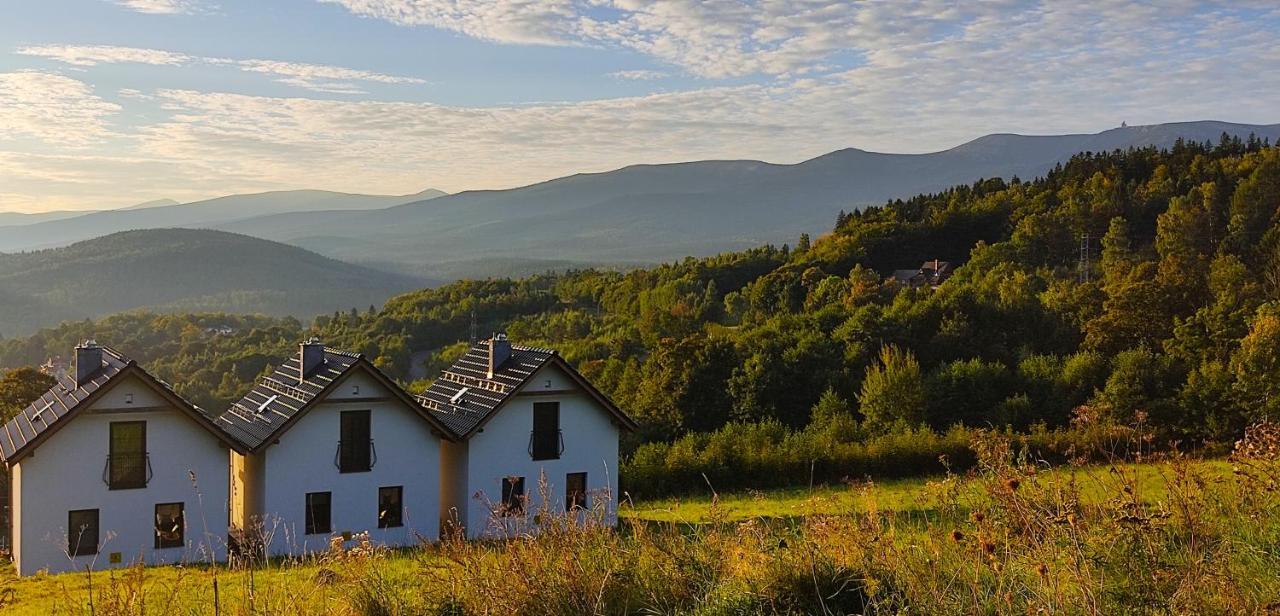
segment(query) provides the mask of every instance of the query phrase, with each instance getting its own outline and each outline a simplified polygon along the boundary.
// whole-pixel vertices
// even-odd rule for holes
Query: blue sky
[[[939,0],[277,0],[53,0],[9,3],[0,22],[0,211],[104,208],[159,198],[191,200],[238,192],[303,188],[385,193],[510,187],[583,171],[602,171],[630,164],[709,158],[747,158],[793,163],[843,146],[904,153],[938,150],[990,132],[1093,132],[1117,125],[1205,119],[1274,124],[1280,87],[1280,5],[1274,2],[1021,2],[956,3]]]

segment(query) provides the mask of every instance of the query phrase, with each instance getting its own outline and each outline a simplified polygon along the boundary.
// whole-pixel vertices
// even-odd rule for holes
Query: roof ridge
[[[105,352],[111,355],[117,359],[125,363],[137,363],[132,359],[109,345],[100,345],[97,346]]]
[[[328,353],[344,356],[357,359],[362,358],[363,354],[325,346],[324,351]]]
[[[558,355],[558,351],[554,349],[543,347],[538,347],[522,345],[512,344],[511,347],[513,350],[517,350],[535,352],[543,353],[553,355]]]

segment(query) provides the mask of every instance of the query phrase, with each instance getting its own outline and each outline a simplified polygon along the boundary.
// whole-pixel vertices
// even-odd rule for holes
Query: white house
[[[217,560],[225,557],[228,516],[228,451],[242,447],[213,425],[213,419],[128,358],[111,349],[89,341],[75,348],[74,364],[55,386],[0,429],[0,455],[10,474],[12,551],[18,573],[26,576],[42,569],[55,572],[125,566],[140,561],[150,564]]]
[[[512,345],[503,334],[477,344],[443,373],[419,399],[427,411],[460,437],[454,442],[443,442],[441,519],[463,524],[468,537],[500,536],[544,506],[560,511],[602,506],[608,521],[615,521],[620,431],[634,429],[634,423],[553,350]]]
[[[269,555],[292,555],[326,549],[333,537],[368,532],[372,540],[391,546],[411,545],[424,538],[435,540],[439,532],[441,442],[455,437],[447,428],[363,356],[330,349],[313,340],[300,346],[300,351],[272,374],[260,380],[250,392],[217,419],[216,424],[244,446],[246,453],[231,453],[231,523],[252,541],[261,541]]]

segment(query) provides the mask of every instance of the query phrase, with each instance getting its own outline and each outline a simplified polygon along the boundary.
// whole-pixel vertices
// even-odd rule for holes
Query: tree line
[[[554,347],[641,423],[626,448],[670,447],[688,434],[709,434],[735,426],[768,424],[799,433],[816,423],[844,425],[843,437],[857,442],[905,430],[989,427],[1024,432],[1060,428],[1081,420],[1150,425],[1161,438],[1200,443],[1229,442],[1254,420],[1280,415],[1280,244],[1280,149],[1260,140],[1224,138],[1216,144],[1180,142],[1173,147],[1081,154],[1034,181],[990,179],[838,215],[831,232],[787,246],[767,246],[628,271],[578,270],[513,279],[469,280],[397,296],[376,310],[335,313],[305,325],[294,320],[222,315],[123,314],[94,322],[68,323],[24,339],[0,341],[0,366],[17,367],[66,350],[88,333],[133,353],[190,397],[215,409],[228,403],[306,335],[318,335],[329,344],[363,353],[414,389],[465,349],[470,331],[505,331],[518,343]],[[953,276],[935,288],[903,286],[887,275],[935,259],[957,263]],[[234,334],[208,334],[214,324],[229,324]],[[425,367],[410,365],[426,353]]]

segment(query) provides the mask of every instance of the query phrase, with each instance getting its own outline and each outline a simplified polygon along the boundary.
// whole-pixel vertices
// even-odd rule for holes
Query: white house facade
[[[89,342],[77,347],[73,367],[57,384],[0,429],[0,457],[9,473],[10,541],[18,575],[128,566],[225,560],[232,549],[272,556],[296,556],[324,550],[365,533],[375,543],[396,547],[437,540],[446,524],[458,526],[470,537],[490,537],[536,529],[535,514],[544,509],[594,516],[609,523],[615,522],[620,431],[635,428],[630,419],[553,350],[510,345],[503,335],[473,345],[416,400],[363,356],[308,343],[216,418],[179,397],[173,389],[115,350]]]
[[[329,349],[314,342],[301,345],[300,353],[264,379],[217,420],[218,425],[246,446],[248,453],[231,452],[231,524],[272,556],[295,555],[327,549],[335,537],[349,538],[367,532],[371,540],[389,546],[406,546],[439,536],[441,442],[454,437],[450,431],[418,405],[415,400],[362,356]]]
[[[553,350],[511,345],[502,335],[478,343],[444,372],[419,399],[425,408],[460,436],[457,441],[443,444],[441,518],[447,523],[460,523],[471,538],[502,536],[530,528],[529,521],[541,510],[560,512],[595,511],[609,523],[615,522],[618,479],[618,450],[621,431],[633,429],[635,424]]]
[[[223,560],[226,555],[226,531],[228,519],[228,451],[240,446],[213,425],[212,419],[119,352],[88,342],[76,349],[73,369],[52,388],[0,430],[0,452],[10,473],[12,551],[18,573],[26,576],[41,570],[54,572],[127,566],[135,563],[158,564]]]

